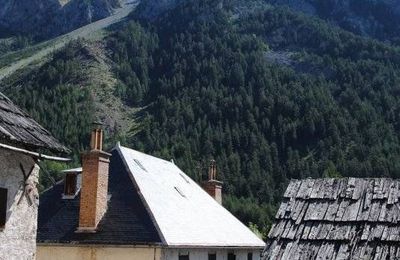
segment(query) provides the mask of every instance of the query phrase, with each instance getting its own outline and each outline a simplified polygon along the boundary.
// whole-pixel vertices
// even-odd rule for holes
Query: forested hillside
[[[397,22],[400,18],[400,2],[395,0],[223,0],[224,6],[235,4],[235,12],[241,13],[246,12],[250,9],[261,9],[271,6],[283,6],[308,15],[318,17],[326,21],[332,25],[337,26],[354,33],[358,35],[374,38],[383,41],[389,42],[396,45],[400,44],[400,24]],[[140,10],[140,16],[151,20],[176,6],[185,2],[185,0],[143,0]]]
[[[289,179],[326,176],[375,176],[400,177],[400,94],[400,53],[399,49],[343,31],[324,22],[283,8],[267,8],[237,15],[235,4],[222,4],[211,0],[192,0],[151,21],[133,20],[123,29],[112,34],[104,44],[116,80],[111,94],[128,106],[140,108],[134,119],[141,124],[133,126],[122,137],[125,145],[168,159],[174,158],[176,164],[198,181],[204,177],[209,159],[216,159],[220,178],[224,183],[224,204],[245,223],[253,222],[266,232]],[[9,80],[3,90],[64,141],[78,150],[82,148],[88,129],[88,115],[96,105],[90,90],[81,85],[82,46],[76,43],[54,57],[53,61],[40,69]]]
[[[112,14],[114,8],[120,7],[123,1],[115,0],[92,0],[88,1],[76,0],[49,0],[45,1],[37,0],[22,1],[8,0],[2,0],[0,6],[0,33],[4,28],[14,33],[28,35],[40,39],[45,39],[65,33],[92,22],[106,17]]]
[[[277,5],[283,5],[297,11],[316,16],[342,28],[362,36],[366,36],[395,44],[400,44],[400,24],[397,22],[400,18],[400,2],[393,0],[266,0],[266,2]]]

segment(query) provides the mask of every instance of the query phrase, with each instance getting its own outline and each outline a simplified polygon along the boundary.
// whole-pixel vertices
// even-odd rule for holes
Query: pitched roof
[[[192,246],[199,247],[262,247],[266,244],[261,240],[227,210],[219,204],[203,190],[200,186],[177,167],[174,163],[157,158],[128,148],[117,146],[117,149],[121,155],[132,177],[133,182],[140,192],[141,197],[152,217],[161,237],[166,245],[170,247]]]
[[[43,243],[105,244],[124,245],[135,244],[159,244],[161,241],[156,230],[133,185],[129,185],[131,182],[129,174],[123,166],[122,160],[117,152],[113,152],[110,163],[109,186],[109,193],[111,197],[109,201],[107,212],[99,224],[97,232],[92,234],[82,233],[75,233],[78,226],[79,216],[79,194],[75,199],[69,200],[62,199],[64,183],[62,181],[49,190],[41,194],[39,208],[37,242]]]
[[[18,107],[9,99],[0,92],[0,140],[5,143],[31,149],[48,149],[57,152],[70,152],[67,148],[61,144],[45,129],[35,121],[27,114]]]
[[[318,179],[292,180],[289,185],[284,195],[283,201],[276,215],[276,223],[272,226],[264,253],[264,259],[396,259],[400,258],[400,201],[400,181],[391,179],[367,179],[347,178],[345,179]]]
[[[37,241],[41,243],[74,243],[133,244],[145,243],[150,244],[159,243],[164,246],[175,247],[235,247],[262,248],[266,245],[244,225],[212,198],[199,186],[173,163],[144,154],[128,148],[118,146],[112,151],[109,176],[109,191],[112,195],[108,205],[108,210],[98,226],[99,232],[91,234],[74,233],[78,225],[79,207],[79,196],[72,200],[65,200],[61,198],[63,190],[63,182],[40,195],[39,218]],[[77,172],[77,168],[72,171]]]

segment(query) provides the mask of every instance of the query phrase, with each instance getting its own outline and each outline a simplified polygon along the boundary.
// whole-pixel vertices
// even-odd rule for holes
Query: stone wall
[[[32,204],[26,195],[22,192],[25,188],[24,176],[20,166],[21,163],[27,175],[33,169],[28,181],[36,185],[38,181],[39,167],[34,162],[32,158],[15,152],[0,149],[0,187],[8,189],[7,214],[7,220],[4,229],[0,230],[0,259],[20,259],[22,260],[35,258],[36,248],[37,212],[37,201],[34,195]]]

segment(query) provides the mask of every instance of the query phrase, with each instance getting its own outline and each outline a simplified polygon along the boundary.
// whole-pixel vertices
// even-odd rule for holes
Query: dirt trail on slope
[[[31,49],[38,49],[37,51],[33,51],[33,55],[28,55],[28,57],[24,57],[0,69],[0,81],[9,76],[18,70],[26,67],[27,66],[40,61],[50,54],[64,47],[68,43],[72,40],[79,39],[77,38],[91,39],[95,37],[96,33],[108,27],[113,24],[117,23],[123,20],[135,9],[139,2],[135,0],[128,0],[121,8],[115,9],[114,14],[108,17],[87,25],[61,36],[43,43],[38,44],[38,46],[32,46]],[[37,47],[42,46],[44,47]]]

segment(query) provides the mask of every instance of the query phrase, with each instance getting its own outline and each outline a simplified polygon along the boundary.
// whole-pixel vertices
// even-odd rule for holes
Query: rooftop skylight
[[[176,186],[174,187],[177,192],[183,197],[186,198],[186,195],[181,191],[183,190],[181,190],[177,187]]]
[[[143,170],[147,172],[146,168],[142,165],[140,161],[136,159],[134,159],[135,163]]]

